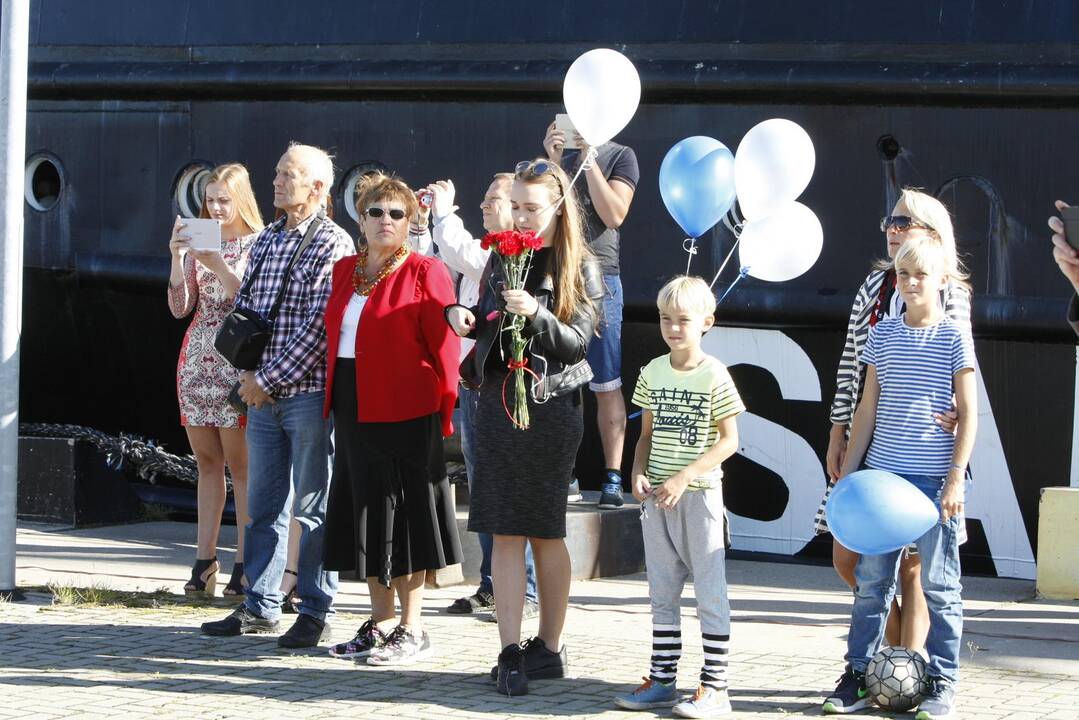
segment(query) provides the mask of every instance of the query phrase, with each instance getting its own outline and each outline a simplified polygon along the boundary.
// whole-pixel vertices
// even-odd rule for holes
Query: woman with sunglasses
[[[451,420],[456,398],[460,341],[445,324],[443,309],[455,301],[451,280],[442,262],[412,250],[409,240],[409,220],[417,215],[416,195],[402,180],[376,172],[362,181],[357,193],[356,206],[365,243],[356,255],[342,259],[334,267],[331,295],[326,305],[327,357],[326,414],[332,411],[336,436],[333,475],[326,516],[325,569],[354,572],[367,579],[373,612],[351,641],[330,648],[331,656],[364,660],[372,665],[409,665],[429,654],[432,646],[421,620],[425,573],[462,561],[453,500],[445,470],[441,439],[453,432]],[[401,604],[400,619],[395,610],[395,593]]]
[[[567,668],[566,651],[562,638],[570,585],[570,557],[565,544],[567,493],[583,428],[580,391],[592,376],[585,358],[603,296],[601,275],[585,244],[577,202],[563,170],[550,160],[524,161],[517,166],[510,201],[516,230],[536,233],[542,240],[542,248],[533,252],[523,289],[505,289],[500,262],[493,256],[485,270],[477,306],[468,308],[458,305],[446,308],[446,318],[457,334],[477,340],[461,366],[463,381],[479,390],[473,428],[474,453],[468,530],[493,534],[492,575],[501,649],[493,675],[500,693],[517,696],[527,693],[529,679],[564,677]],[[530,425],[526,431],[515,426],[507,409],[513,392],[507,386],[508,333],[501,332],[506,314],[525,316],[524,333],[531,340],[525,355],[530,376],[528,398]],[[539,636],[521,643],[521,622],[525,591],[525,540],[532,545],[540,598]]]
[[[891,214],[882,219],[880,229],[885,234],[887,258],[876,261],[857,294],[851,311],[843,353],[837,370],[836,393],[830,413],[831,427],[826,458],[829,483],[838,481],[848,442],[848,432],[865,376],[865,367],[860,360],[871,328],[883,317],[901,315],[906,309],[900,293],[896,292],[895,256],[903,243],[914,238],[929,237],[937,240],[944,249],[947,260],[949,281],[940,298],[947,316],[970,334],[970,286],[966,281],[968,276],[958,258],[950,215],[942,203],[930,195],[908,188],[903,190]],[[929,627],[929,616],[921,585],[921,564],[916,552],[907,552],[901,563],[899,574],[903,610],[897,600],[893,601],[885,636],[887,643],[917,651],[923,648]],[[855,584],[855,568],[860,556],[833,539],[833,566],[841,578],[853,589]],[[954,431],[957,415],[953,407],[952,412],[936,416],[938,424],[947,432]],[[824,513],[827,494],[817,514],[816,528],[818,535],[828,531]],[[961,524],[960,543],[965,542],[965,527]]]

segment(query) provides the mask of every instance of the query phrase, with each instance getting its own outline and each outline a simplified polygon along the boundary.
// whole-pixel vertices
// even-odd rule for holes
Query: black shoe
[[[559,653],[551,652],[542,639],[536,637],[526,640],[521,646],[524,656],[524,668],[528,679],[552,679],[565,677],[568,669],[568,661],[565,643]],[[490,676],[492,681],[497,681],[498,665],[492,668]]]
[[[866,689],[865,680],[865,673],[855,670],[848,664],[843,674],[838,680],[836,689],[823,703],[822,708],[823,714],[845,714],[857,712],[870,707],[872,702]]]
[[[245,605],[241,605],[223,620],[205,623],[201,624],[201,630],[204,635],[215,636],[237,636],[247,634],[260,634],[277,632],[279,624],[277,620],[268,620],[253,613]]]
[[[279,637],[278,644],[281,648],[297,649],[315,647],[323,640],[329,639],[330,633],[330,625],[307,614],[301,613],[288,631]]]
[[[216,586],[216,579],[219,568],[217,557],[206,559],[196,559],[191,572],[191,577],[184,587],[185,595],[192,597],[213,597]]]
[[[525,654],[521,646],[517,644],[511,644],[502,650],[498,657],[497,672],[497,691],[508,696],[516,696],[528,694],[528,678],[525,671]]]
[[[222,593],[223,597],[232,599],[243,600],[245,596],[243,583],[244,575],[244,562],[234,563],[232,572],[229,580]]]
[[[480,610],[494,607],[494,599],[492,593],[482,590],[477,590],[473,595],[457,599],[446,609],[448,613],[455,614],[470,614]]]

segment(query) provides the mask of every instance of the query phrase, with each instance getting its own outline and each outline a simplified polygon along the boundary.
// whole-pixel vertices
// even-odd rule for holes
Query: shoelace
[[[385,645],[390,647],[397,648],[401,647],[408,634],[407,628],[399,624],[387,637],[385,641]]]
[[[645,692],[650,689],[654,685],[654,680],[650,677],[642,676],[643,683],[635,690],[633,694],[639,694]]]
[[[693,697],[693,702],[699,701],[705,697],[707,691],[704,685],[699,685],[696,690]]]

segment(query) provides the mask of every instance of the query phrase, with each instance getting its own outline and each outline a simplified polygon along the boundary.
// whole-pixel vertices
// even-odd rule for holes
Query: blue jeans
[[[280,399],[259,409],[250,407],[247,421],[249,522],[246,527],[244,561],[246,575],[249,581],[245,603],[249,610],[264,618],[276,619],[283,597],[280,587],[286,563],[290,514],[294,514],[301,527],[296,590],[301,599],[299,612],[323,620],[332,610],[331,606],[337,587],[337,573],[324,571],[322,566],[325,517],[330,478],[330,426],[322,414],[324,392],[313,392]]]
[[[473,419],[477,401],[476,392],[461,385],[459,389],[459,405],[461,413],[461,447],[467,475],[471,483],[473,461],[471,435]],[[480,581],[478,592],[493,593],[493,584],[491,574],[491,563],[493,547],[493,536],[488,533],[477,533],[481,551]],[[530,543],[526,543],[525,557],[526,571],[526,598],[535,602],[538,599],[534,561]]]
[[[597,329],[599,335],[591,338],[585,355],[594,375],[588,386],[593,392],[607,392],[619,389],[622,385],[621,374],[622,357],[621,336],[623,313],[623,290],[619,275],[603,275],[605,291],[602,303],[603,314]]]
[[[958,680],[958,668],[963,621],[958,534],[960,527],[960,516],[953,516],[945,523],[938,522],[916,541],[921,560],[921,580],[930,615],[930,626],[925,649],[929,655],[928,674],[954,682]],[[898,568],[903,549],[882,555],[860,557],[855,572],[856,580],[854,604],[848,638],[847,662],[857,671],[864,672],[871,657],[877,652],[882,641],[890,605],[895,593]],[[939,509],[944,478],[919,475],[903,475],[907,479],[933,500]]]

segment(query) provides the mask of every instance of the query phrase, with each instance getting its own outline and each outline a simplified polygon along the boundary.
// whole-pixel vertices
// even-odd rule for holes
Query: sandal
[[[232,598],[240,600],[244,599],[244,562],[236,562],[234,564],[230,578],[221,595],[226,598]]]
[[[296,586],[294,585],[285,596],[281,605],[281,611],[285,614],[298,614],[298,608],[301,600],[296,591]],[[283,572],[298,578],[298,572],[286,568]]]
[[[217,557],[207,559],[196,559],[192,569],[191,577],[184,587],[184,591],[186,596],[201,596],[212,597],[216,586],[216,579],[219,568]]]
[[[494,599],[492,594],[485,591],[478,591],[472,595],[456,599],[447,609],[447,612],[453,614],[470,614],[479,610],[490,608],[494,606]]]

